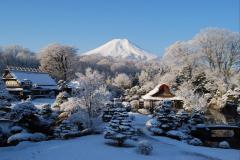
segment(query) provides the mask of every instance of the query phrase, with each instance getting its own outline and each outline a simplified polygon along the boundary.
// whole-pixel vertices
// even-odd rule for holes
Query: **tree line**
[[[225,83],[229,84],[232,78],[239,79],[240,65],[240,36],[238,32],[233,32],[225,29],[213,28],[208,28],[203,30],[190,40],[186,41],[178,41],[167,48],[162,58],[146,62],[129,61],[118,59],[117,60],[110,57],[91,56],[81,56],[77,54],[78,50],[77,48],[72,46],[59,44],[51,44],[43,48],[36,54],[28,49],[18,45],[9,46],[0,48],[0,63],[1,73],[6,66],[11,66],[38,67],[44,71],[48,72],[53,77],[57,80],[64,80],[69,81],[75,78],[75,73],[79,72],[84,73],[87,68],[91,68],[100,72],[106,80],[113,82],[112,77],[116,77],[118,82],[123,86],[127,85],[122,83],[122,79],[128,81],[129,77],[133,86],[136,83],[143,85],[145,85],[151,81],[151,83],[158,83],[165,78],[170,78],[172,77],[165,73],[173,73],[172,76],[187,68],[190,78],[196,70],[204,70],[210,73],[214,73],[222,75],[224,78]],[[126,82],[129,86],[130,82]],[[118,75],[119,74],[126,74],[124,75]]]

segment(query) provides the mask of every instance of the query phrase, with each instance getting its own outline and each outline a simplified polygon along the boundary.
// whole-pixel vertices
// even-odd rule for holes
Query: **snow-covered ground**
[[[173,159],[182,160],[240,160],[240,151],[232,149],[222,149],[203,147],[198,147],[189,145],[182,142],[165,137],[153,136],[145,129],[145,122],[151,118],[150,116],[141,115],[136,113],[129,113],[135,117],[134,120],[135,126],[142,129],[145,135],[139,139],[146,139],[152,144],[154,149],[152,154],[148,156],[141,155],[136,152],[136,148],[137,142],[131,141],[126,142],[128,145],[124,147],[116,147],[108,144],[109,141],[104,139],[103,135],[93,135],[81,137],[69,140],[54,140],[39,142],[23,142],[16,146],[0,148],[0,160],[55,160],[53,159],[62,160],[112,160],[145,160],[143,159],[152,160],[175,160]],[[40,106],[43,104],[48,103],[52,104],[54,101],[54,99],[37,99],[33,100],[34,105]]]
[[[75,139],[67,140],[54,140],[43,142],[34,143],[30,142],[23,142],[18,145],[14,147],[6,147],[0,149],[0,159],[3,160],[55,160],[53,159],[62,160],[81,160],[79,159],[88,160],[124,160],[122,159],[131,160],[138,160],[142,159],[155,160],[175,160],[173,159],[182,160],[240,160],[240,150],[224,149],[220,149],[201,147],[197,147],[188,145],[178,141],[163,137],[155,137],[150,141],[154,148],[153,153],[149,156],[140,155],[136,152],[136,148],[134,143],[130,143],[134,145],[127,147],[116,147],[106,144],[106,140],[104,139],[102,135],[92,135],[90,136],[80,137]]]

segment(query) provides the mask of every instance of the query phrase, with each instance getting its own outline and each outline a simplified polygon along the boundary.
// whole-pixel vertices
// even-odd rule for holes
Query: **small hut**
[[[183,104],[183,100],[179,97],[175,96],[170,90],[169,86],[165,84],[159,84],[159,85],[155,87],[155,88],[145,95],[143,96],[142,97],[144,104],[145,107],[151,109],[149,110],[153,110],[154,107],[162,103],[163,101],[168,100],[173,101],[173,103],[174,107],[178,108],[182,108]]]
[[[55,81],[49,74],[38,69],[33,68],[17,67],[7,67],[4,71],[2,78],[6,85],[6,87],[9,93],[18,97],[22,97],[22,98],[26,97],[30,95],[36,96],[47,96],[52,92],[56,92],[57,90],[57,85]]]

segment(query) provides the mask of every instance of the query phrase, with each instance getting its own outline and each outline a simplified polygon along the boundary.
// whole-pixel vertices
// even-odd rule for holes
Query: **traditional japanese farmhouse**
[[[38,69],[33,68],[15,67],[8,67],[5,70],[2,78],[6,85],[8,92],[19,97],[27,97],[28,95],[37,96],[49,96],[50,94],[54,94],[57,90],[57,85],[54,79],[49,76],[49,74]]]
[[[179,97],[176,96],[172,93],[171,92],[169,86],[165,84],[159,84],[159,85],[155,87],[155,88],[145,95],[143,96],[142,97],[144,105],[145,106],[147,106],[152,109],[154,108],[154,106],[161,104],[163,101],[168,100],[172,101],[175,108],[181,108],[183,104],[183,100]]]

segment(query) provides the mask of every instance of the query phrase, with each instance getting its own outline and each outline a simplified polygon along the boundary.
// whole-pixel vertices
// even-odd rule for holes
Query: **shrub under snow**
[[[221,148],[228,149],[230,148],[230,146],[228,142],[227,141],[223,141],[221,142],[220,142],[218,146]]]
[[[137,152],[144,155],[150,155],[153,150],[153,146],[148,142],[150,141],[144,140],[143,140],[139,142],[137,148]]]
[[[19,133],[15,134],[9,137],[7,141],[7,143],[12,145],[17,144],[20,142],[25,141],[34,141],[34,142],[46,140],[47,139],[46,135],[45,135],[41,133]]]
[[[11,119],[18,120],[19,120],[25,117],[26,116],[33,115],[37,113],[38,111],[38,110],[34,105],[34,104],[28,101],[24,101],[26,102],[21,102],[14,105],[12,109],[12,112],[10,114]]]
[[[195,138],[189,141],[189,143],[190,145],[199,146],[203,145],[202,141],[200,139],[196,138]]]

